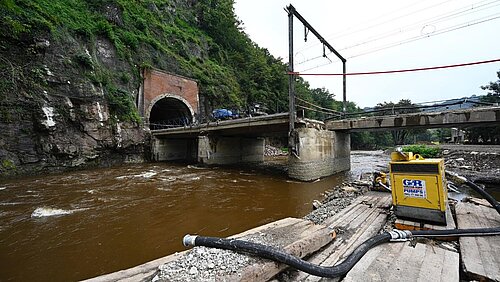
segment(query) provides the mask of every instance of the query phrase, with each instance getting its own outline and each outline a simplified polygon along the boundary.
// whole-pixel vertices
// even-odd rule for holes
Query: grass
[[[425,158],[432,158],[437,157],[441,154],[441,149],[438,147],[431,147],[424,145],[411,145],[403,147],[403,151],[406,152],[413,152],[414,154],[418,154]]]

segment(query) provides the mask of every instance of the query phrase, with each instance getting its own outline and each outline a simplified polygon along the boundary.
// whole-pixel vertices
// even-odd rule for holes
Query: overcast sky
[[[236,0],[235,9],[236,14],[243,23],[244,31],[261,47],[266,48],[275,56],[288,62],[288,19],[284,7],[291,3],[296,9],[329,43],[347,59],[347,72],[364,72],[426,67],[473,62],[500,58],[500,0],[412,0],[406,1],[384,0],[373,1],[363,0],[336,1],[328,0],[286,1],[280,0]],[[410,73],[361,76],[351,76],[347,78],[347,99],[354,102],[361,107],[373,106],[380,102],[397,102],[401,99],[409,99],[416,103],[487,94],[479,87],[497,79],[496,72],[500,70],[500,62],[459,68]],[[304,27],[295,17],[294,21],[295,71],[307,73],[338,73],[342,71],[342,65],[333,54],[327,55],[334,63],[325,58],[312,59],[323,54],[322,46],[310,32],[306,43],[304,39]],[[304,78],[314,87],[325,87],[336,95],[337,100],[342,100],[342,78],[331,76],[312,77],[308,76]]]

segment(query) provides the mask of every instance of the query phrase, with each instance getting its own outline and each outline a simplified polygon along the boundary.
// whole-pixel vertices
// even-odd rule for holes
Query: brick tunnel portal
[[[165,97],[155,102],[151,109],[150,113],[149,118],[150,129],[154,130],[157,129],[161,129],[184,126],[193,123],[193,117],[192,110],[183,101],[173,97]]]

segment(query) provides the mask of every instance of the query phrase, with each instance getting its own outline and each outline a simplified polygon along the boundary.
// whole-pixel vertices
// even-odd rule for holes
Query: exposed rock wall
[[[128,63],[117,57],[113,46],[106,38],[98,38],[94,42],[70,36],[58,38],[48,35],[39,35],[32,38],[22,38],[18,41],[1,41],[8,43],[0,51],[0,63],[6,67],[1,70],[0,86],[0,177],[40,173],[47,171],[59,171],[71,168],[94,166],[105,166],[118,163],[143,161],[148,147],[148,135],[138,121],[125,122],[110,113],[110,103],[105,94],[106,88],[98,77],[104,70],[121,74],[129,79],[112,81],[126,95],[136,95],[140,80],[133,77],[133,71]],[[129,97],[132,102],[134,97]]]

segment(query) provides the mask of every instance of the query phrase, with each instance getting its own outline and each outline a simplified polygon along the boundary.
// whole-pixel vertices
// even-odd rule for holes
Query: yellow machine
[[[390,175],[392,191],[392,198],[396,216],[401,217],[431,222],[446,225],[447,189],[443,159],[425,159],[416,154],[397,152],[391,153],[390,171]]]

